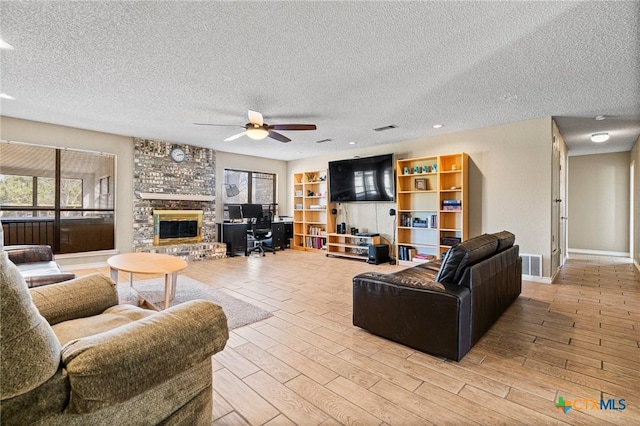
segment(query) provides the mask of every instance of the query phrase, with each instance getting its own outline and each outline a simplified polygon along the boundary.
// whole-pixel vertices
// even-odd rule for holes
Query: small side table
[[[175,294],[177,281],[177,273],[187,268],[187,262],[180,258],[171,255],[152,253],[126,253],[110,257],[107,261],[111,271],[111,277],[117,284],[118,276],[118,271],[128,272],[130,287],[133,288],[133,274],[165,274],[164,302],[164,309],[169,308],[169,302],[175,298]]]

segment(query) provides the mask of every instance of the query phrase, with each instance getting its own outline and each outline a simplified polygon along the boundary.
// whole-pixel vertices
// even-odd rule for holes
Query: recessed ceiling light
[[[600,121],[605,120],[606,117],[603,115],[599,115],[595,117],[595,120]]]
[[[0,49],[5,50],[13,50],[14,48],[13,46],[1,39],[0,40]]]
[[[11,100],[15,100],[15,97],[9,95],[4,93],[0,93],[0,99]]]
[[[348,143],[351,145],[354,145],[358,143],[354,141],[352,141]]]
[[[591,139],[592,142],[599,143],[607,141],[609,138],[609,134],[605,132],[603,133],[596,133],[592,134]]]
[[[434,127],[432,128],[437,129],[441,128],[445,125],[441,124],[436,124],[432,126]]]

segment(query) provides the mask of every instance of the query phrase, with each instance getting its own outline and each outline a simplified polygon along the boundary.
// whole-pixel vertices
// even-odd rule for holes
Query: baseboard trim
[[[86,258],[100,256],[112,256],[118,254],[120,250],[114,249],[112,250],[105,250],[99,251],[83,252],[63,254],[59,254],[55,255],[55,259],[65,259],[82,258]]]
[[[569,248],[568,253],[582,254],[591,255],[610,256],[615,257],[623,257],[630,258],[630,252],[605,251],[599,250],[595,250],[577,249]]]
[[[108,265],[105,260],[104,262],[86,263],[74,264],[62,265],[63,270],[68,271],[68,270],[81,269],[97,269],[105,267],[109,266]]]
[[[552,284],[552,278],[546,277],[531,276],[531,275],[522,274],[522,279],[527,281],[531,281],[546,284]]]

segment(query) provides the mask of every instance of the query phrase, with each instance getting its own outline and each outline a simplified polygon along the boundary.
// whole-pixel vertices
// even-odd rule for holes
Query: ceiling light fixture
[[[13,50],[14,48],[13,46],[1,39],[0,40],[0,49],[5,50]]]
[[[442,124],[436,124],[432,126],[434,129],[438,129],[444,127],[444,125]]]
[[[599,115],[595,117],[595,120],[600,121],[605,120],[606,117],[603,115]]]
[[[262,127],[254,127],[246,130],[246,135],[250,138],[255,140],[259,140],[263,139],[267,137],[269,133],[268,130],[267,130]]]
[[[609,134],[605,132],[601,133],[596,133],[592,134],[591,139],[592,142],[599,143],[607,141],[609,138]]]
[[[0,93],[0,99],[11,100],[15,100],[16,98],[5,93]]]
[[[350,141],[349,144],[350,145],[354,145],[358,143],[354,141]]]

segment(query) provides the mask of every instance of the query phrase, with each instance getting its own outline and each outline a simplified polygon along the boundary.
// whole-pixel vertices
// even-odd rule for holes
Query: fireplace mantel
[[[166,193],[154,192],[138,192],[141,199],[171,200],[184,201],[215,201],[215,196],[211,195],[187,194]]]

